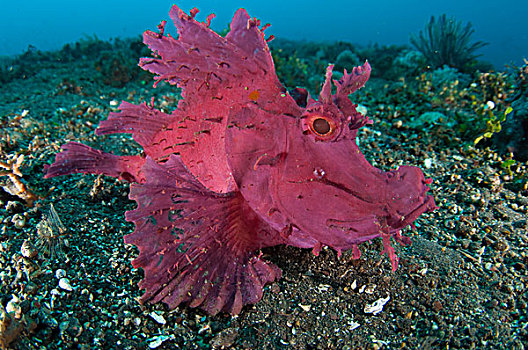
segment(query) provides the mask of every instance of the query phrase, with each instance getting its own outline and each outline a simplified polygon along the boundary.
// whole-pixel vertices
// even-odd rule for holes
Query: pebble
[[[68,279],[66,278],[60,278],[59,281],[59,287],[64,290],[69,291],[73,291],[73,288],[70,283]]]
[[[392,127],[398,129],[402,128],[403,124],[403,121],[398,119],[399,120],[395,120],[392,124]]]
[[[355,279],[351,285],[351,289],[354,290],[357,288],[357,280]]]
[[[433,164],[433,160],[430,158],[426,158],[423,163],[424,163],[424,167],[428,169],[430,169],[431,168]]]
[[[238,332],[238,328],[227,328],[219,333],[210,341],[209,345],[211,345],[213,349],[226,349],[231,347],[235,342],[238,337],[239,333]]]

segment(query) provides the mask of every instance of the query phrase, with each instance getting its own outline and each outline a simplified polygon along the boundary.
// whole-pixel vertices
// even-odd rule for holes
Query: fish
[[[154,100],[136,105],[125,101],[94,131],[98,135],[129,133],[143,149],[142,154],[121,156],[99,150],[77,142],[66,143],[46,171],[46,178],[76,173],[108,175],[131,183],[129,197],[137,203],[137,208],[125,213],[126,220],[135,223],[135,230],[124,237],[125,242],[139,247],[139,256],[132,261],[133,267],[144,269],[144,278],[137,286],[145,290],[141,302],[164,302],[170,310],[182,305],[199,308],[212,315],[222,312],[238,315],[245,305],[257,303],[263,296],[263,287],[281,278],[281,270],[263,257],[262,248],[284,245],[311,249],[316,256],[325,245],[341,252],[352,249],[352,258],[359,259],[361,243],[380,238],[395,271],[399,263],[390,239],[407,245],[411,240],[400,233],[422,214],[435,209],[434,198],[428,194],[430,181],[418,167],[407,165],[388,171],[377,169],[367,161],[356,143],[358,129],[373,121],[361,114],[349,96],[366,84],[372,70],[368,62],[343,73],[339,80],[332,79],[333,66],[329,65],[318,98],[314,98],[302,87],[288,92],[277,77],[264,29],[268,28],[241,8],[235,13],[226,36],[221,36],[210,29],[211,13],[203,23],[194,19],[198,11],[195,7],[187,14],[175,5],[169,13],[179,33],[176,38],[164,34],[166,22],[161,22],[157,31],[146,30],[142,40],[153,51],[153,57],[141,57],[139,66],[155,75],[155,84],[164,81],[181,89],[181,98],[169,114],[154,107]]]

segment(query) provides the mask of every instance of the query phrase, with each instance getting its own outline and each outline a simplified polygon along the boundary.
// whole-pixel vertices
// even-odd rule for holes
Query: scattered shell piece
[[[17,229],[20,229],[24,227],[26,223],[26,219],[22,214],[18,213],[12,217],[11,221]]]
[[[6,280],[7,280],[9,276],[5,271],[1,271],[3,272],[0,272],[0,280],[3,284],[5,279]]]
[[[162,315],[159,315],[154,311],[149,314],[157,323],[162,324],[166,324],[166,321]]]
[[[17,299],[14,298],[8,302],[5,309],[6,311],[7,312],[13,314],[15,319],[20,319],[22,315],[22,311]]]
[[[311,307],[311,305],[304,305],[299,303],[298,305],[305,311],[307,312],[310,311]]]
[[[6,211],[9,213],[13,213],[19,210],[20,210],[21,206],[20,202],[16,201],[8,201],[6,205],[5,206]]]
[[[351,289],[354,290],[357,288],[357,281],[356,278],[352,283],[351,285]]]
[[[150,340],[149,344],[149,348],[154,349],[162,345],[162,343],[170,339],[174,339],[174,336],[162,335],[158,336],[156,336],[151,339]]]
[[[66,271],[62,269],[57,269],[55,272],[55,274],[56,278],[60,280],[62,278],[66,276]]]
[[[425,168],[430,169],[432,167],[433,161],[431,158],[426,158],[424,161],[424,166]]]
[[[319,284],[317,288],[318,288],[319,292],[328,291],[331,286],[329,285],[323,284]]]
[[[356,108],[356,111],[360,113],[360,114],[364,116],[367,115],[367,107],[360,104],[358,104]]]
[[[390,299],[390,295],[386,297],[388,298],[381,298],[371,304],[367,304],[364,309],[365,314],[366,313],[371,313],[375,315],[382,311],[384,306]]]
[[[360,325],[360,324],[352,320],[351,319],[348,323],[349,327],[349,331],[350,329],[351,331],[359,327]]]
[[[203,334],[207,332],[210,332],[211,330],[210,325],[211,324],[207,323],[203,325],[202,326],[198,331],[198,334]]]
[[[25,240],[22,244],[20,251],[21,255],[26,258],[32,258],[36,256],[38,252],[37,250],[34,246],[29,240]]]
[[[69,291],[73,291],[73,288],[70,283],[68,279],[66,278],[60,278],[59,281],[59,287],[64,290]]]

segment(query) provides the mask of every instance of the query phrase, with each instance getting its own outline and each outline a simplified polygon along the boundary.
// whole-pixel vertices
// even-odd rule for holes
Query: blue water
[[[343,40],[361,44],[377,43],[382,44],[409,44],[409,34],[418,32],[428,21],[431,15],[447,14],[465,22],[470,20],[475,30],[474,39],[491,43],[479,51],[484,55],[480,58],[492,63],[499,69],[512,62],[519,65],[523,58],[528,58],[528,27],[525,23],[528,10],[528,1],[454,0],[432,1],[417,0],[337,1],[295,1],[275,0],[267,1],[203,0],[197,1],[182,0],[175,3],[186,11],[196,6],[202,11],[197,17],[202,20],[212,11],[218,15],[211,26],[216,29],[224,29],[237,8],[245,7],[250,15],[272,24],[267,33],[283,38],[321,40]],[[161,19],[169,20],[168,13],[174,1],[159,0],[155,1],[120,0],[66,1],[38,1],[34,0],[17,2],[3,1],[0,16],[0,55],[11,55],[24,52],[30,45],[42,50],[58,49],[69,42],[95,35],[101,39],[136,36],[148,29],[155,29]]]

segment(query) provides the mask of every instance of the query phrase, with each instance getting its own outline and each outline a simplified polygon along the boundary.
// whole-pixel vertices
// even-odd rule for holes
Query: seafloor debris
[[[18,154],[13,156],[8,156],[6,161],[0,161],[0,186],[4,191],[25,201],[27,205],[31,207],[37,198],[35,194],[33,194],[21,180],[23,175],[20,170],[20,168],[24,161],[24,154]]]
[[[24,328],[22,323],[17,321],[8,313],[3,310],[3,308],[0,308],[0,349],[7,349],[9,344],[18,337]]]
[[[21,314],[21,309],[18,305],[10,308],[8,302],[8,305],[4,311],[4,307],[0,307],[0,349],[4,350],[9,348],[9,344],[16,340],[21,333],[30,333],[34,331],[37,325],[37,323],[31,318]],[[13,309],[20,310],[19,312],[9,311],[9,309]]]

